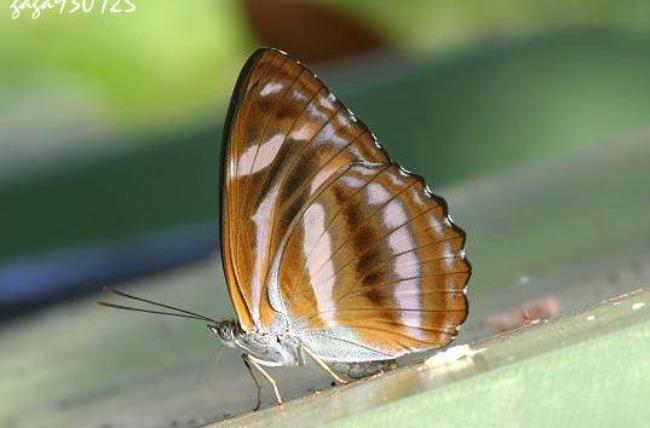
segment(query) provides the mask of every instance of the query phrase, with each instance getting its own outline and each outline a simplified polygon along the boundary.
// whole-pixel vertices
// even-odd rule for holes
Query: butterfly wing
[[[251,56],[240,75],[234,91],[225,127],[222,161],[221,231],[223,263],[230,295],[241,325],[246,330],[270,331],[277,320],[278,312],[271,304],[269,297],[269,284],[276,290],[277,269],[272,269],[282,252],[279,248],[288,235],[289,228],[309,200],[344,167],[353,163],[370,164],[387,164],[389,159],[367,128],[352,115],[307,68],[280,51],[272,49],[260,49]]]
[[[288,320],[293,332],[325,360],[358,361],[393,358],[404,353],[442,346],[451,340],[468,313],[464,289],[471,271],[463,253],[464,233],[450,222],[444,201],[430,194],[419,177],[407,173],[391,161],[364,124],[358,121],[307,68],[278,50],[261,49],[250,58],[238,80],[228,116],[224,139],[221,218],[223,259],[229,290],[241,324],[245,330],[275,331],[278,319]]]
[[[457,327],[466,319],[467,309],[465,287],[470,275],[470,267],[463,254],[464,233],[449,221],[445,202],[428,191],[421,178],[406,172],[395,164],[349,164],[320,188],[294,220],[277,266],[280,298],[295,333],[315,352],[326,361],[362,361],[394,358],[407,352],[426,350],[447,344],[457,333]]]

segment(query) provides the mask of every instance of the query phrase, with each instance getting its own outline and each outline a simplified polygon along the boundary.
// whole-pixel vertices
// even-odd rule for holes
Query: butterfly
[[[112,290],[116,294],[177,311],[176,315],[210,322],[208,327],[226,346],[239,350],[258,389],[257,404],[259,408],[261,387],[253,371],[262,375],[272,386],[278,403],[283,403],[277,384],[265,367],[298,366],[310,358],[340,384],[348,381],[329,366],[335,363],[366,363],[392,361],[401,355],[443,347],[455,337],[468,312],[466,286],[472,271],[464,251],[465,233],[451,221],[445,200],[432,194],[421,177],[407,171],[392,160],[366,125],[354,116],[307,67],[284,52],[273,48],[260,48],[248,59],[237,81],[227,113],[222,146],[220,223],[222,260],[227,286],[238,319],[221,321]],[[132,308],[101,302],[106,305],[126,309]]]

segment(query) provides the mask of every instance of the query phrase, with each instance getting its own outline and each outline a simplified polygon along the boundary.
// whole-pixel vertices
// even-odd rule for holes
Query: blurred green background
[[[150,393],[172,367],[176,368],[164,391],[176,391],[201,364],[199,355],[212,347],[201,330],[195,337],[162,321],[152,332],[131,318],[120,325],[120,314],[98,315],[90,300],[102,284],[134,284],[163,299],[220,316],[229,310],[220,269],[216,267],[219,151],[224,114],[237,74],[249,54],[260,45],[280,47],[308,63],[355,114],[367,123],[397,161],[426,178],[431,188],[449,199],[451,214],[468,233],[468,255],[475,269],[469,292],[473,310],[460,343],[490,335],[489,317],[548,294],[560,300],[560,314],[578,310],[617,294],[648,286],[650,233],[650,3],[646,1],[424,1],[379,2],[368,0],[131,0],[137,9],[131,13],[99,13],[100,0],[86,13],[59,13],[58,9],[42,11],[37,20],[27,8],[12,20],[13,0],[0,13],[0,315],[0,347],[9,350],[0,365],[9,373],[0,420],[19,426],[46,426],[54,405],[23,424],[15,414],[28,413],[33,401],[14,400],[10,390],[20,386],[23,395],[36,401],[69,403],[57,421],[97,422],[98,409],[126,409],[129,416],[138,414],[133,404],[122,407],[109,395],[141,394],[133,403],[148,403],[146,425],[172,424]],[[48,354],[39,354],[44,340],[52,336],[49,325],[60,335],[73,331],[52,353],[59,359],[77,353],[64,371],[48,365]],[[201,412],[217,420],[210,400],[204,398],[199,409],[185,403],[189,419]],[[247,390],[231,399],[234,413],[246,408]],[[44,367],[36,379],[24,380],[28,367]],[[216,388],[238,388],[238,376]],[[56,386],[82,376],[85,384]],[[296,386],[291,396],[305,394]],[[162,334],[154,343],[149,334]]]
[[[0,260],[78,244],[87,244],[216,217],[217,156],[225,105],[241,64],[259,42],[249,24],[256,2],[171,0],[163,2],[140,0],[135,13],[123,15],[45,13],[34,21],[26,11],[15,21],[5,12],[0,20],[0,208],[3,218]],[[650,12],[648,2],[480,2],[431,2],[410,0],[394,5],[371,2],[309,2],[343,15],[381,40],[353,61],[332,55],[317,70],[356,114],[365,120],[399,161],[424,175],[434,187],[564,150],[602,143],[636,132],[647,125],[650,108],[650,36],[647,29]],[[299,27],[291,31],[297,38],[303,31]]]

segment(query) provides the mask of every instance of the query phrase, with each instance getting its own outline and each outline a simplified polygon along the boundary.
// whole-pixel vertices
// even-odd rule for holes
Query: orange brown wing
[[[361,123],[336,99],[316,76],[297,61],[280,51],[272,49],[260,49],[251,56],[241,73],[234,91],[226,123],[222,156],[221,234],[223,263],[230,295],[242,327],[248,331],[254,330],[269,331],[279,315],[269,302],[269,284],[275,276],[270,267],[278,256],[281,242],[287,234],[289,226],[317,190],[342,168],[355,162],[367,164],[383,164],[389,162],[388,157],[365,126]]]
[[[444,200],[430,194],[421,178],[408,173],[395,164],[350,164],[343,168],[317,191],[293,222],[277,267],[280,299],[295,334],[324,360],[359,361],[393,358],[407,352],[426,350],[447,344],[457,333],[457,327],[465,320],[467,313],[465,287],[470,275],[470,267],[464,256],[464,233],[450,222]]]

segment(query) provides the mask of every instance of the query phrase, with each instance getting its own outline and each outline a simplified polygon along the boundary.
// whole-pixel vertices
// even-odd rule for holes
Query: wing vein
[[[438,272],[433,274],[427,275],[423,275],[406,278],[401,278],[398,280],[387,282],[381,282],[375,285],[363,287],[366,288],[382,288],[395,285],[403,282],[411,280],[445,276],[450,275],[469,273],[469,269],[464,271],[442,272]],[[457,290],[430,290],[438,293],[453,294],[464,294],[461,290]],[[363,294],[363,292],[358,293],[349,293],[344,295],[337,298],[337,302],[340,303],[347,298]],[[299,293],[292,295],[293,298],[299,297],[308,293],[304,291]]]
[[[402,252],[396,253],[391,253],[391,255],[373,265],[366,271],[371,272],[376,268],[400,256],[430,247],[431,246],[452,240],[459,237],[458,235],[453,235],[455,236],[450,236],[443,239],[420,246],[409,249]],[[430,262],[443,260],[450,259],[455,259],[459,258],[464,259],[459,251],[458,253],[455,253],[451,256],[445,256],[431,259],[421,260],[419,264],[420,265]]]
[[[334,222],[343,209],[344,205],[340,205],[326,226],[323,231],[315,241],[309,252],[305,257],[305,265],[306,265],[314,250],[323,237],[329,230],[331,226]],[[384,171],[391,165],[389,165],[384,168],[380,170],[374,175],[350,197],[350,200],[356,199],[357,196]],[[304,280],[305,272],[307,271],[303,271],[299,280],[295,284],[292,290]]]
[[[250,82],[245,90],[245,94],[240,102],[243,102],[243,98],[252,91],[252,89],[257,87],[262,81],[271,75],[273,61],[269,60],[259,78],[254,82]],[[234,158],[236,162],[234,170],[235,176],[239,176],[239,165],[241,154],[240,145],[234,145]],[[237,216],[241,215],[241,209],[239,195],[234,195],[238,198],[233,198],[235,203],[235,207],[237,211]],[[259,101],[259,95],[255,92],[255,98]],[[237,115],[239,116],[239,111]],[[239,229],[236,231],[239,232]]]
[[[411,188],[417,182],[414,180],[398,192],[391,196],[387,201],[377,208],[363,219],[364,222],[369,220],[379,213],[384,208],[390,203],[396,199],[404,192]],[[320,265],[315,271],[313,275],[317,276],[328,261],[333,259],[334,256],[351,240],[354,235],[350,233],[337,247],[331,254],[329,258]],[[335,274],[329,276],[328,279],[335,275],[340,269],[333,273]],[[308,259],[305,259],[306,264],[308,263]],[[360,223],[359,227],[364,223]]]
[[[412,336],[403,333],[399,333],[394,329],[376,327],[362,326],[354,325],[350,325],[345,327],[358,330],[362,330],[377,331],[386,334],[399,337],[405,338],[409,340],[425,344],[429,347],[431,347],[432,343],[424,340],[418,339]],[[411,348],[402,344],[398,342],[400,345],[406,349],[411,349]],[[444,331],[439,331],[439,333],[449,335],[449,333]],[[423,331],[428,331],[426,330],[419,329]]]
[[[347,308],[336,308],[324,310],[316,312],[316,314],[323,314],[337,312],[335,313],[348,312],[368,312],[382,310],[392,310],[398,312],[408,312],[431,313],[447,313],[462,312],[466,309],[456,309],[436,310],[432,309],[412,308],[407,308],[387,306],[377,306],[375,307]]]
[[[329,338],[327,339],[335,340],[347,343],[378,353],[391,357],[393,355],[388,353],[381,351],[369,346],[361,344],[361,343],[347,339],[335,336],[330,335],[325,332],[328,330],[322,330],[315,332],[311,332],[310,335],[315,336],[323,336]]]
[[[278,189],[282,189],[287,177],[300,157],[305,151],[307,146],[309,146],[331,120],[341,109],[342,105],[339,103],[337,107],[314,135],[300,147],[300,149],[296,154],[292,156],[291,162],[280,179]],[[274,256],[271,252],[273,248],[276,222],[276,210],[271,210],[271,218],[270,222],[271,226],[268,243],[268,247],[269,251],[267,251],[268,257],[266,265],[269,266],[272,262]],[[270,269],[267,269],[264,274],[264,280],[262,283],[266,287],[269,277]]]
[[[437,208],[437,204],[421,212],[400,225],[388,231],[376,240],[379,241],[383,240],[388,235],[410,223],[421,216]],[[340,266],[327,278],[324,280],[328,280],[333,277],[334,277],[344,269],[351,263],[364,255],[373,248],[373,246],[369,246],[366,250],[352,258],[348,259],[344,264]],[[415,181],[403,189],[391,198],[386,204],[363,220],[368,220],[376,214],[380,210],[393,200],[412,187],[417,182]],[[345,244],[347,244],[353,235],[349,235],[346,239],[332,254],[328,260],[331,260]],[[319,268],[318,273],[325,264],[324,263]]]
[[[268,126],[271,121],[271,117],[275,112],[276,108],[267,110],[264,120],[264,124],[256,145],[255,153],[248,172],[244,175],[248,177],[252,174],[261,147],[266,137],[268,130]],[[253,186],[246,187],[246,192],[239,207],[239,210],[238,214],[241,215],[241,210],[242,210],[249,205],[250,190]],[[289,92],[289,90],[297,80],[296,78],[291,85],[286,87],[278,103],[281,103]],[[277,69],[280,70],[287,64],[287,58]],[[260,101],[259,91],[255,92],[257,100]]]

